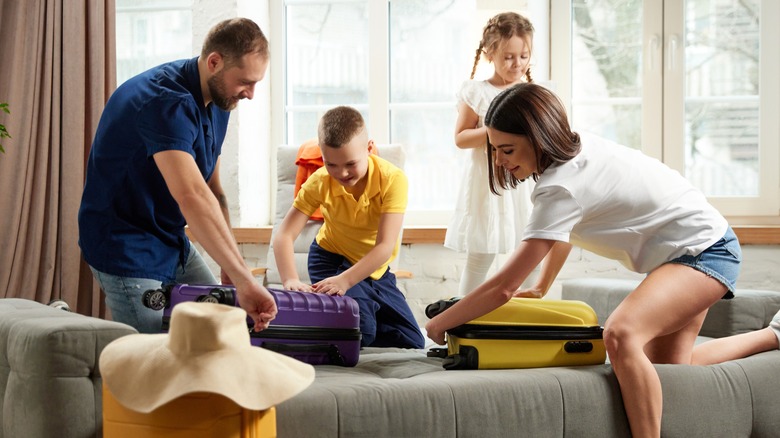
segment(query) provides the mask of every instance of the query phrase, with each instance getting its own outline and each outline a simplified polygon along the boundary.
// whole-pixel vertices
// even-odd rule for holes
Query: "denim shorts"
[[[737,238],[730,226],[723,237],[714,244],[696,256],[686,255],[679,257],[668,262],[685,265],[697,270],[715,279],[727,287],[728,291],[723,297],[725,299],[730,299],[734,297],[735,286],[740,270],[742,258],[741,248]]]

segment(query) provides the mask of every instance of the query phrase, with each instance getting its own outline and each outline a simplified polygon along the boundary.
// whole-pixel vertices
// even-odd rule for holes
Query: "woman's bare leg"
[[[741,334],[711,340],[703,343],[695,347],[693,351],[692,364],[699,365],[709,365],[742,358],[762,352],[777,349],[779,344],[779,340],[772,328],[768,327],[763,329]]]
[[[662,406],[662,392],[659,378],[648,353],[655,359],[672,360],[690,363],[694,339],[700,328],[707,309],[722,297],[726,290],[725,286],[708,276],[687,266],[676,264],[665,264],[654,271],[621,303],[605,323],[604,340],[614,370],[619,383],[632,434],[635,438],[660,437]]]

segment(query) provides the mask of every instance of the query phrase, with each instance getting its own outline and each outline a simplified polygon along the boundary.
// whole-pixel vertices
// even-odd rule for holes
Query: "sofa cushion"
[[[105,346],[116,338],[136,332],[131,326],[72,313],[29,300],[10,298],[0,300],[0,419],[3,427],[1,436],[10,437],[56,436],[61,437],[101,436],[102,412],[101,380],[98,365],[99,354]]]
[[[366,348],[361,351],[360,364],[354,368],[318,365],[314,383],[302,393],[277,406],[278,437],[313,437],[312,427],[316,424],[317,436],[338,437],[368,436],[379,437],[410,437],[505,436],[506,424],[494,420],[502,417],[527,425],[531,431],[547,430],[550,436],[562,436],[564,428],[561,412],[563,405],[558,379],[552,374],[530,370],[519,374],[517,370],[457,371],[444,371],[441,359],[426,357],[422,351],[390,348]]]
[[[336,437],[455,437],[459,436],[608,437],[631,436],[617,380],[609,364],[590,366],[503,370],[443,371],[441,359],[426,357],[424,351],[395,349],[364,348],[357,367],[317,366],[315,383],[301,393],[277,406],[277,431],[280,438],[319,436]],[[780,351],[771,351],[735,361],[710,366],[656,365],[663,389],[662,437],[718,436],[776,436],[780,423],[780,399],[776,395],[780,389]]]
[[[720,300],[710,308],[699,335],[714,338],[749,332],[767,327],[772,318],[780,308],[780,292],[761,290],[737,289],[734,298],[727,300]],[[567,299],[584,301],[593,307],[599,319],[599,323],[603,325],[608,317],[626,296],[634,290],[641,281],[636,280],[597,278],[565,280],[562,284],[562,298]]]

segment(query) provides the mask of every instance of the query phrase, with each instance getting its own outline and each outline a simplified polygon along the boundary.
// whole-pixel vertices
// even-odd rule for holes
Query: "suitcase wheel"
[[[49,302],[48,306],[69,312],[73,312],[72,311],[67,303],[63,300],[59,299],[56,299]]]
[[[201,295],[196,298],[196,302],[205,302],[209,303],[220,304],[219,297],[210,294],[206,295]]]
[[[478,359],[478,351],[476,348],[467,346],[461,346],[458,354],[450,355],[445,358],[443,362],[443,367],[448,370],[478,369],[479,360]]]
[[[151,289],[144,292],[142,296],[142,304],[148,308],[158,311],[161,310],[167,306],[168,300],[166,293],[163,289]]]
[[[209,291],[209,296],[213,297],[214,301],[204,299],[204,301],[218,303],[227,305],[232,306],[238,306],[234,289],[225,287],[221,288],[216,286]]]

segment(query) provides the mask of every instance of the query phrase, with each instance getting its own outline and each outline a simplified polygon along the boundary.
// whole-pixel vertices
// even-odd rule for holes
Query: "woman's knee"
[[[619,318],[609,318],[605,324],[603,335],[604,344],[611,361],[614,362],[620,361],[625,352],[633,350],[641,350],[640,341],[636,328],[626,320]]]

